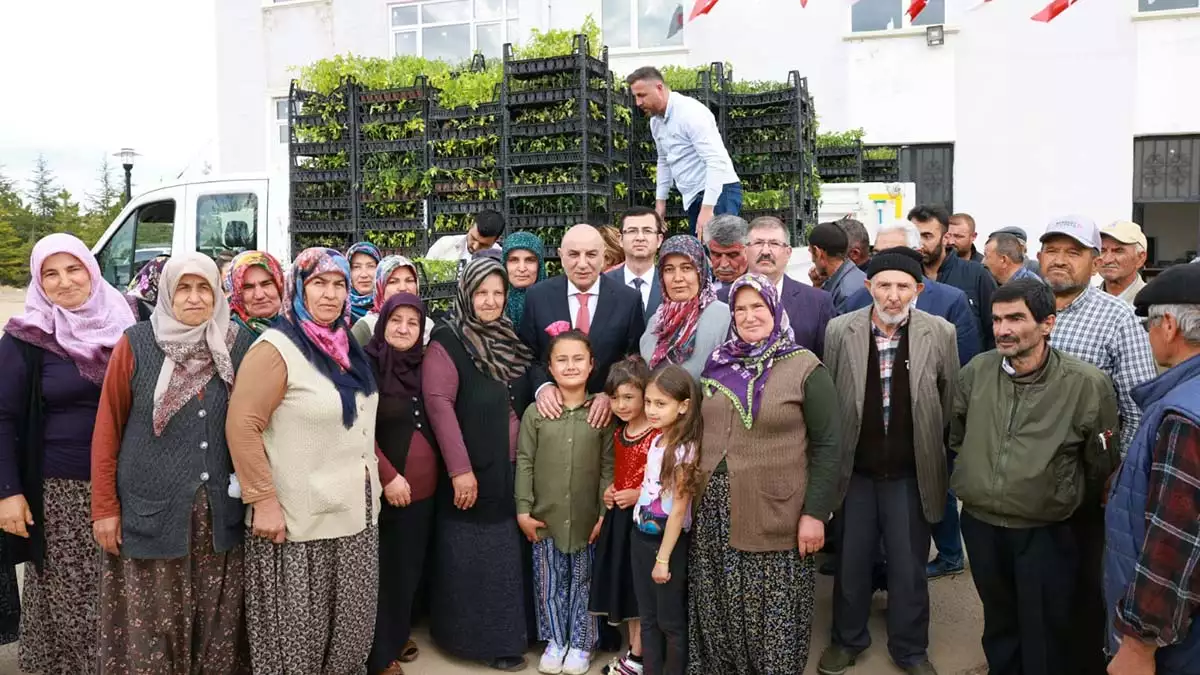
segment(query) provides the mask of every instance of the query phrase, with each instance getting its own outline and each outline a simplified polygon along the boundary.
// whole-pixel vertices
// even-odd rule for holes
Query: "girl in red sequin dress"
[[[629,553],[630,534],[633,527],[633,507],[639,497],[649,447],[660,432],[651,426],[643,412],[645,387],[650,377],[650,369],[640,357],[632,356],[611,366],[605,389],[612,402],[612,411],[623,423],[614,431],[615,470],[613,483],[605,493],[605,503],[608,508],[596,546],[589,608],[592,613],[602,616],[612,625],[628,624],[630,651],[610,663],[603,672],[613,675],[642,675],[639,613],[633,587]]]

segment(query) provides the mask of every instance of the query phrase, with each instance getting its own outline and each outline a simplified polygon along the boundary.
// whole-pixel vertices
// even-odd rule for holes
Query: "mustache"
[[[775,260],[774,255],[764,253],[757,258],[756,262],[762,262],[767,261],[774,262]]]

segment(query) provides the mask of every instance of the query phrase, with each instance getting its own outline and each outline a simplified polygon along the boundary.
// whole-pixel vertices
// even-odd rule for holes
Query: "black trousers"
[[[664,584],[656,584],[651,576],[662,537],[648,535],[636,529],[631,532],[631,565],[641,624],[644,675],[684,675],[687,665],[687,583],[688,533],[681,533],[669,559],[670,580]]]
[[[380,673],[399,657],[411,634],[414,606],[421,583],[433,524],[435,499],[428,498],[400,508],[384,503],[381,508],[379,526],[379,564],[378,605],[375,624],[375,633],[368,664],[370,673]]]
[[[1103,591],[1102,571],[1105,542],[1104,508],[1096,503],[1081,505],[1067,522],[1073,532],[1078,552],[1079,565],[1069,638],[1072,648],[1072,661],[1075,675],[1104,675],[1107,671],[1107,658],[1105,653],[1107,629],[1107,615]]]
[[[851,478],[840,515],[843,520],[841,550],[838,559],[834,585],[832,641],[853,653],[864,651],[871,643],[868,622],[873,593],[872,570],[881,536],[886,547],[888,604],[887,609],[888,649],[893,661],[903,669],[927,659],[929,614],[929,598],[926,571],[930,542],[930,528],[923,514],[916,477],[887,480],[878,480],[856,473]]]
[[[1070,524],[1062,523],[1022,529],[999,527],[982,522],[964,510],[961,525],[975,585],[983,604],[984,616],[983,647],[991,675],[1060,675],[1079,671],[1069,639],[1078,608],[1074,604],[1079,568],[1079,555]]]

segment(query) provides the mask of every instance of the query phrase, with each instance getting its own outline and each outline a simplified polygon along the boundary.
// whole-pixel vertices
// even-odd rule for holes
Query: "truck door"
[[[125,289],[136,272],[147,262],[161,255],[170,255],[176,246],[176,216],[181,214],[181,189],[157,190],[142,196],[124,211],[118,225],[110,226],[95,252],[103,277],[119,289]]]

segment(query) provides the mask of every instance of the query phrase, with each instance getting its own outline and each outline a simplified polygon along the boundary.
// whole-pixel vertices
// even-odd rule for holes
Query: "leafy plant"
[[[516,59],[525,59],[544,58],[572,54],[575,34],[581,33],[587,36],[588,54],[593,57],[598,57],[602,44],[600,27],[589,13],[580,30],[552,30],[544,32],[536,28],[532,30],[529,38],[519,45],[514,45],[513,54]]]

